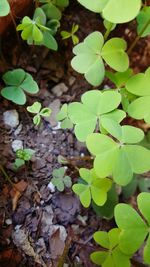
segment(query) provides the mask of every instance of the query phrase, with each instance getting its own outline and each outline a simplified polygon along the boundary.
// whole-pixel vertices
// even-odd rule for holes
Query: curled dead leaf
[[[23,195],[22,194],[26,189],[28,185],[28,183],[27,183],[23,180],[22,180],[16,184],[15,185],[10,192],[10,195],[12,199],[12,210],[15,211],[18,203],[19,198]]]

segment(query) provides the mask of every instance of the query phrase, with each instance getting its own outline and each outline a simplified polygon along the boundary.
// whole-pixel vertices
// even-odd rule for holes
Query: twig
[[[142,29],[139,34],[135,39],[129,48],[127,52],[128,54],[129,55],[130,55],[133,49],[136,45],[139,40],[143,34],[145,30],[146,30],[150,23],[150,18]]]

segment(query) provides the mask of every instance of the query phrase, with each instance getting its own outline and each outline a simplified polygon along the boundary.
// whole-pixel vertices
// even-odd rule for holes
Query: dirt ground
[[[65,41],[61,41],[59,31],[57,37],[59,48],[58,52],[53,52],[41,47],[30,47],[20,40],[19,44],[12,28],[3,36],[2,43],[2,50],[4,59],[0,63],[0,72],[20,67],[31,74],[38,83],[41,91],[36,96],[28,97],[28,106],[37,100],[45,106],[50,106],[53,110],[53,116],[48,120],[43,120],[39,128],[33,126],[32,119],[26,111],[26,107],[17,106],[0,97],[1,108],[0,109],[0,162],[7,174],[18,187],[21,192],[19,196],[16,193],[15,189],[5,176],[0,171],[0,267],[36,267],[40,266],[47,267],[55,266],[90,267],[94,266],[89,259],[89,255],[96,247],[92,239],[93,233],[99,229],[104,230],[110,229],[115,223],[99,218],[92,209],[84,209],[80,204],[78,199],[71,190],[66,190],[63,194],[52,188],[50,183],[52,176],[52,170],[61,166],[58,160],[58,156],[63,156],[69,159],[70,163],[67,167],[67,174],[71,176],[73,183],[78,179],[78,173],[75,167],[91,166],[91,162],[83,159],[88,153],[84,144],[77,141],[73,134],[72,130],[65,131],[61,130],[55,119],[56,114],[63,103],[68,103],[80,99],[81,94],[90,89],[90,85],[86,82],[82,76],[73,71],[70,65],[70,61],[73,55],[72,50],[73,46],[71,40]],[[96,30],[104,31],[99,15],[89,12],[75,3],[74,3],[66,9],[62,19],[61,30],[69,30],[74,22],[79,25],[78,36],[81,42],[89,33]],[[135,72],[144,71],[150,64],[150,41],[148,38],[140,41],[132,53],[131,58],[131,66]],[[17,172],[12,171],[12,164],[15,158],[15,154],[13,150],[13,142],[17,140],[22,141],[23,147],[33,149],[35,154],[31,162]],[[130,44],[136,35],[134,24],[126,24],[117,27],[114,33],[115,36],[122,37]],[[16,128],[11,129],[5,126],[3,118],[4,112],[10,110],[16,110],[19,116],[19,122]],[[102,86],[109,84],[106,79]],[[66,91],[62,92],[64,85]],[[53,87],[58,86],[56,91]]]

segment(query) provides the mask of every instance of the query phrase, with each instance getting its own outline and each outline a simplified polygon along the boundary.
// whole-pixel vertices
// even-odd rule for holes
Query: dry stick
[[[129,55],[130,55],[133,49],[136,45],[139,40],[143,34],[145,30],[146,30],[150,23],[150,18],[142,29],[139,34],[135,39],[129,48],[127,52],[128,54]]]
[[[11,180],[11,179],[6,172],[1,164],[0,165],[0,169],[4,176],[7,181],[13,186],[15,186],[15,185]],[[18,188],[17,190],[19,191]]]

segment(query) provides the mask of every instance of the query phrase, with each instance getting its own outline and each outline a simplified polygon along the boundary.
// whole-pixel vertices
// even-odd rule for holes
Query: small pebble
[[[8,225],[11,225],[12,224],[12,220],[10,219],[6,219],[5,223]]]
[[[67,92],[69,88],[63,83],[60,83],[58,84],[54,87],[52,89],[53,94],[57,96],[58,97],[60,97],[63,93]]]
[[[23,149],[23,142],[20,140],[14,140],[12,143],[12,148],[14,152],[15,152],[20,149]]]
[[[8,110],[10,111],[5,111],[3,114],[3,120],[5,125],[10,127],[12,128],[16,128],[19,124],[19,115],[17,111],[15,110]]]
[[[55,187],[51,181],[47,186],[52,194],[53,193],[55,192]]]

